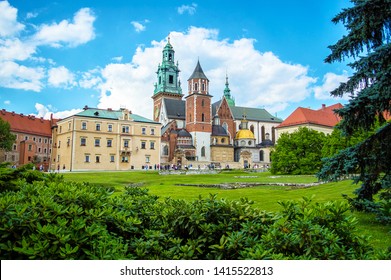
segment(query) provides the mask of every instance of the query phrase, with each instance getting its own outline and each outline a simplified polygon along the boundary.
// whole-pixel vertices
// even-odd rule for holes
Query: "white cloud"
[[[79,81],[79,85],[83,88],[88,89],[99,89],[101,84],[102,84],[102,79],[99,74],[100,70],[98,69],[94,70],[93,70],[86,72],[85,71],[82,75],[82,77]]]
[[[142,22],[136,21],[132,21],[131,23],[137,33],[139,33],[146,30],[146,25],[144,24],[149,22],[149,20],[145,20]]]
[[[41,91],[45,86],[43,80],[45,77],[47,67],[55,65],[55,63],[52,59],[43,57],[36,57],[35,54],[39,52],[39,48],[44,45],[48,45],[54,47],[74,47],[87,42],[95,38],[95,34],[93,25],[95,17],[92,11],[88,8],[82,8],[74,14],[72,21],[64,20],[58,23],[48,24],[43,24],[36,27],[35,31],[20,35],[20,31],[24,30],[25,26],[17,21],[17,14],[18,10],[10,5],[7,1],[0,1],[0,87],[37,91]],[[48,71],[48,84],[52,86],[70,88],[76,86],[75,77],[71,72],[64,67],[53,68]],[[26,20],[35,17],[37,13],[27,13]],[[35,67],[31,67],[31,63],[39,66]]]
[[[11,39],[0,40],[0,61],[9,61],[16,60],[23,61],[31,57],[36,51],[36,47],[32,44],[29,42],[24,42],[22,41],[18,38],[9,38]]]
[[[345,70],[341,75],[338,75],[334,73],[326,73],[323,78],[323,85],[314,87],[314,94],[316,99],[324,100],[327,99],[336,99],[330,95],[330,92],[337,88],[340,84],[341,83],[346,82],[348,79],[348,74]],[[341,99],[346,99],[349,97],[345,96]]]
[[[116,62],[121,62],[123,60],[123,56],[119,56],[117,57],[113,57],[112,60]]]
[[[262,53],[254,48],[255,40],[246,38],[232,41],[218,38],[219,30],[192,27],[186,32],[170,32],[171,42],[175,50],[175,59],[179,61],[180,75],[183,93],[187,94],[187,80],[193,71],[199,57],[201,65],[210,82],[210,91],[214,102],[222,97],[224,88],[226,71],[228,71],[231,92],[238,106],[260,107],[273,108],[272,112],[285,109],[292,102],[299,102],[310,96],[312,87],[316,80],[308,75],[308,68],[302,65],[283,62],[271,52]],[[166,44],[166,40],[152,42],[150,47],[138,47],[130,63],[112,63],[102,69],[102,80],[100,101],[98,107],[103,108],[111,107],[117,109],[121,105],[125,105],[135,113],[152,118],[152,103],[153,85],[157,80],[155,71],[162,58],[162,50]]]
[[[63,66],[59,66],[61,67],[51,68],[48,72],[48,84],[54,87],[60,87],[69,89],[77,85],[75,81],[75,75],[65,67]]]
[[[35,107],[37,114],[32,114],[38,117],[42,117],[45,119],[50,119],[52,114],[54,119],[62,119],[78,113],[82,111],[82,109],[75,109],[62,111],[58,111],[50,105],[45,106],[45,105],[36,102]]]
[[[5,100],[3,103],[6,105],[10,105],[11,103],[11,101],[9,100]]]
[[[23,66],[16,63],[12,61],[0,61],[0,86],[8,88],[30,90],[38,92],[42,89],[43,85],[41,80],[44,76],[44,69],[40,67],[35,68]]]
[[[26,19],[36,18],[38,15],[38,13],[34,12],[36,13],[32,12],[28,12],[26,15]]]
[[[90,8],[83,8],[78,11],[75,14],[72,22],[67,20],[63,20],[59,23],[54,23],[50,25],[44,24],[40,26],[38,32],[35,34],[34,39],[39,45],[49,45],[53,47],[59,47],[64,46],[75,47],[79,45],[87,43],[95,38],[95,33],[94,29],[93,24],[96,18]]]
[[[11,6],[10,5],[8,1],[1,1],[0,4],[0,36],[4,36],[4,37],[13,35],[24,29],[25,26],[17,21],[17,9]]]
[[[197,4],[195,3],[190,4],[192,5],[183,5],[177,8],[178,13],[182,15],[183,14],[187,12],[188,14],[192,15],[196,13]]]

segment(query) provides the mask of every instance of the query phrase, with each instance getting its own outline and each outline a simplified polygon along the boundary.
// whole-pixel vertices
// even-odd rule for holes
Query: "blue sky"
[[[330,98],[329,92],[349,77],[350,70],[345,63],[325,64],[324,59],[330,52],[327,46],[332,45],[346,33],[344,26],[333,24],[330,19],[343,9],[352,5],[348,0],[293,0],[225,1],[208,0],[196,1],[132,1],[128,0],[94,1],[0,0],[0,106],[8,111],[47,117],[53,113],[55,117],[65,117],[76,112],[85,106],[115,109],[125,105],[132,112],[152,119],[152,99],[157,67],[161,60],[162,50],[169,34],[179,65],[183,92],[187,93],[187,80],[199,59],[204,71],[210,82],[210,93],[216,102],[223,94],[225,75],[228,74],[231,92],[238,106],[266,108],[271,113],[284,118],[299,106],[317,109],[323,104],[346,103],[347,99]]]

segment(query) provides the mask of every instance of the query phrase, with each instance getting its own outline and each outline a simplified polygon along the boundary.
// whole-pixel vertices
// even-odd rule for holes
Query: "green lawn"
[[[233,200],[246,197],[254,202],[254,206],[267,211],[280,211],[278,201],[289,200],[297,200],[303,197],[313,197],[313,201],[322,202],[332,200],[336,200],[343,201],[342,194],[352,195],[357,186],[352,184],[352,181],[343,181],[335,183],[329,183],[307,188],[298,188],[270,185],[239,189],[232,189],[226,190],[218,188],[206,188],[191,186],[178,186],[175,184],[214,184],[244,182],[281,183],[309,183],[318,182],[314,176],[272,176],[269,172],[258,173],[239,171],[223,172],[216,174],[192,175],[160,175],[156,172],[152,171],[135,171],[133,172],[96,172],[64,173],[64,178],[71,181],[88,182],[92,185],[101,185],[115,188],[118,193],[122,191],[126,185],[133,184],[139,184],[149,189],[151,194],[155,194],[162,198],[167,197],[190,200],[198,198],[199,196],[206,197],[210,194],[216,194],[221,198]],[[374,216],[367,214],[354,212],[353,214],[358,220],[357,229],[364,234],[371,237],[371,243],[377,248],[388,248],[391,244],[391,227],[382,226],[374,222]]]

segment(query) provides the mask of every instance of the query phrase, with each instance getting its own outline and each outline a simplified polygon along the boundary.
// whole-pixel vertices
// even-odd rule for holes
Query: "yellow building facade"
[[[128,109],[115,110],[107,109],[107,110],[85,107],[84,111],[64,119],[58,121],[56,126],[53,129],[53,141],[51,169],[59,171],[115,170],[152,169],[158,168],[160,164],[160,148],[161,134],[160,123],[147,119],[138,115],[132,114]]]

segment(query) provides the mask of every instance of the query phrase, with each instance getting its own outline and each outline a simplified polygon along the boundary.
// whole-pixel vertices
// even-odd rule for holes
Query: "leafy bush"
[[[358,236],[355,230],[355,221],[347,215],[347,204],[334,203],[314,204],[308,199],[298,202],[281,202],[283,209],[280,213],[269,213],[253,208],[249,200],[230,201],[219,199],[214,195],[189,202],[171,199],[159,200],[157,196],[150,195],[147,190],[135,187],[128,187],[124,193],[115,196],[106,188],[91,186],[85,183],[64,182],[61,177],[55,177],[30,183],[25,180],[18,181],[18,191],[0,192],[0,255],[2,259],[364,259],[391,258],[388,252],[374,252],[365,238]]]
[[[23,180],[31,184],[33,181],[39,181],[44,180],[45,176],[44,173],[33,169],[34,164],[29,164],[16,168],[9,168],[7,163],[2,163],[0,166],[0,192],[7,191],[13,191],[18,190],[19,186],[19,180]]]
[[[257,258],[265,255],[264,251],[268,251],[270,258],[274,258],[278,257],[292,259],[364,259],[371,258],[373,252],[368,243],[367,238],[358,236],[355,229],[356,219],[346,215],[349,210],[349,206],[347,203],[333,202],[320,203],[312,204],[310,199],[305,198],[298,202],[292,201],[280,202],[283,208],[280,219],[270,227],[269,231],[262,238],[262,242],[258,245],[249,249],[249,255],[253,258]]]

